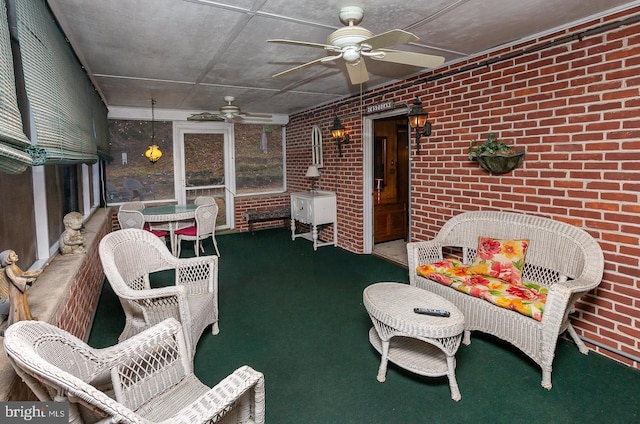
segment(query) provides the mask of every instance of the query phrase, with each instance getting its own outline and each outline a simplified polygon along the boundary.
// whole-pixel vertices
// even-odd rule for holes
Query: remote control
[[[432,309],[424,308],[414,308],[414,312],[418,314],[419,314],[442,317],[448,317],[450,316],[450,312],[445,310]]]

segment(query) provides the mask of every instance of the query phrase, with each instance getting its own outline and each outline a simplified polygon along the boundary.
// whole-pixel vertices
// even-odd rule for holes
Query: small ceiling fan
[[[217,121],[234,122],[241,121],[246,118],[251,119],[265,119],[270,120],[273,116],[269,114],[257,114],[241,112],[241,109],[237,106],[231,103],[236,99],[232,96],[225,96],[224,99],[227,104],[222,106],[217,112],[204,112],[199,114],[195,114],[188,117],[187,120],[196,121]]]
[[[378,35],[358,25],[362,20],[364,13],[362,8],[355,6],[347,6],[340,9],[340,19],[346,26],[338,29],[328,36],[326,44],[282,39],[269,39],[267,42],[297,45],[324,49],[335,54],[314,60],[276,74],[272,77],[279,77],[317,64],[326,63],[342,58],[345,62],[349,77],[352,84],[359,84],[369,80],[368,72],[363,58],[427,68],[436,67],[444,63],[445,57],[387,49],[387,47],[416,41],[420,38],[409,32],[398,29],[391,30]]]

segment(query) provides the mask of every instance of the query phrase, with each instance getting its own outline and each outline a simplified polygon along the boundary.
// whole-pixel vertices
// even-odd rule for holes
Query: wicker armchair
[[[16,371],[41,401],[69,401],[69,422],[78,424],[99,422],[122,423],[154,423],[158,422],[175,424],[210,423],[264,423],[264,376],[246,365],[236,370],[213,388],[204,385],[193,373],[193,366],[182,328],[176,320],[169,319],[117,345],[102,349],[94,349],[76,337],[46,322],[34,321],[20,321],[9,327],[5,333],[4,346],[9,360]]]
[[[170,317],[177,319],[182,325],[189,340],[193,352],[202,333],[207,326],[212,324],[212,334],[218,334],[218,258],[214,256],[205,256],[198,258],[176,258],[159,238],[147,231],[136,229],[124,229],[107,234],[100,242],[99,253],[106,277],[120,300],[126,316],[125,327],[118,340],[122,341]],[[175,285],[151,289],[149,275],[162,270],[175,270]]]

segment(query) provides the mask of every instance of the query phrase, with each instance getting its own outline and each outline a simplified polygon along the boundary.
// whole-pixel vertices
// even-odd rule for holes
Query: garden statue
[[[66,214],[63,220],[65,230],[60,237],[59,242],[59,247],[60,253],[64,255],[69,254],[75,254],[86,253],[86,250],[84,246],[85,239],[84,235],[81,231],[83,224],[83,216],[78,212],[71,212]]]
[[[43,270],[22,271],[17,264],[18,256],[14,250],[6,250],[0,253],[0,292],[0,297],[10,300],[10,305],[7,323],[7,327],[15,322],[23,320],[37,320],[31,313],[27,298],[27,290],[33,283],[38,276],[40,276]]]

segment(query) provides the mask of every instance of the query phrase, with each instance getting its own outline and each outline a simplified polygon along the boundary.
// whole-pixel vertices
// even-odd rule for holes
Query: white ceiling
[[[386,0],[109,0],[47,0],[68,38],[109,107],[149,107],[151,99],[155,99],[157,108],[196,111],[216,111],[225,103],[223,97],[230,94],[243,112],[289,114],[360,92],[361,86],[351,85],[342,60],[313,66],[275,79],[272,75],[326,55],[323,50],[309,47],[267,43],[266,39],[283,38],[325,44],[327,36],[342,25],[338,15],[342,6],[361,6],[364,10],[364,18],[360,25],[377,34],[396,28],[415,33],[421,40],[393,49],[445,56],[447,64],[469,56],[599,15],[608,10],[616,10],[638,5],[639,1],[617,0],[432,0],[428,1]],[[425,71],[412,66],[367,61],[370,80],[362,86],[364,90],[415,75]]]

